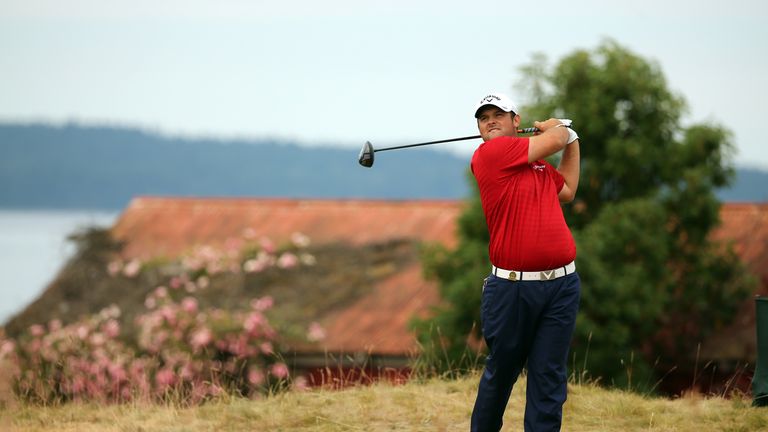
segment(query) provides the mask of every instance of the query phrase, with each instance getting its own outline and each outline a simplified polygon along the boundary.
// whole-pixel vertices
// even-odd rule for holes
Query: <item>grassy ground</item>
[[[469,429],[469,420],[476,389],[477,377],[452,381],[432,381],[395,386],[382,384],[339,391],[317,390],[302,393],[288,392],[260,400],[224,399],[196,408],[182,408],[171,405],[155,405],[133,404],[114,406],[70,404],[56,407],[33,407],[8,400],[0,410],[0,431],[176,431],[412,431],[465,431]],[[692,431],[768,431],[768,409],[751,408],[749,399],[740,398],[726,399],[693,396],[675,400],[647,398],[635,394],[614,390],[609,391],[588,385],[572,385],[569,390],[569,399],[564,408],[563,431]],[[505,419],[505,431],[521,431],[525,381],[521,378],[512,395]]]

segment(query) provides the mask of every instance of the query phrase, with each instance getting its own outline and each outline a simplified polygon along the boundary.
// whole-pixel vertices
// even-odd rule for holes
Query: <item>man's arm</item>
[[[558,196],[560,202],[571,202],[575,197],[578,186],[580,174],[580,155],[579,140],[577,139],[570,144],[566,146],[557,169],[563,177],[565,182]]]
[[[566,147],[569,135],[568,130],[564,127],[558,127],[562,124],[560,120],[552,118],[543,122],[534,122],[534,127],[538,128],[541,132],[534,136],[530,137],[529,142],[528,162],[531,163],[535,161],[543,159],[558,152]]]

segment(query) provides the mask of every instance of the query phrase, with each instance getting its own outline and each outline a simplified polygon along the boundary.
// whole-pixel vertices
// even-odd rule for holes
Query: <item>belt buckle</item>
[[[540,274],[540,280],[552,280],[556,278],[556,271],[554,270],[551,270],[547,271],[541,271]]]
[[[516,272],[512,271],[510,271],[508,276],[508,280],[512,281],[516,281],[517,280],[517,276]]]

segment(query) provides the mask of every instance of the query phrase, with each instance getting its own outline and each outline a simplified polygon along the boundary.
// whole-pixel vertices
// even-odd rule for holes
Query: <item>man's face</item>
[[[506,112],[495,106],[490,105],[481,109],[477,119],[478,129],[483,140],[487,141],[500,136],[516,136],[520,120],[519,114],[512,116],[511,113]]]

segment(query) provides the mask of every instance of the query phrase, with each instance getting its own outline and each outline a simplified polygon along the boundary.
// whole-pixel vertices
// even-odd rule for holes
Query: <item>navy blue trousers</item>
[[[482,331],[489,351],[472,415],[471,431],[500,431],[502,424],[503,415],[513,387],[527,361],[527,383],[524,427],[526,432],[559,431],[562,420],[562,408],[567,396],[567,358],[578,310],[580,291],[580,281],[577,272],[557,279],[546,281],[522,281],[514,282],[491,275],[484,282],[481,307]]]

